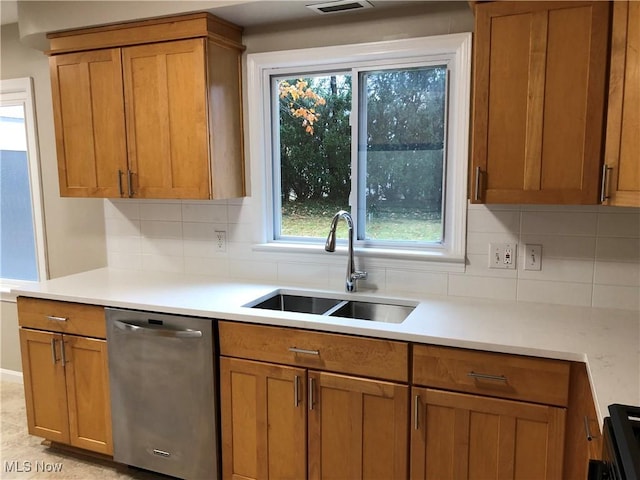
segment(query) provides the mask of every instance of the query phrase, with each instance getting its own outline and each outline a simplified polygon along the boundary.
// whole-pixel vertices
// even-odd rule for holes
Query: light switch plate
[[[524,248],[523,262],[524,266],[524,270],[537,271],[541,271],[542,249],[542,245],[532,244],[526,244]]]

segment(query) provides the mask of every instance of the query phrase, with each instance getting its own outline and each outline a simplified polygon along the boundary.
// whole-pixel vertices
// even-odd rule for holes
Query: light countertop
[[[12,293],[40,298],[203,317],[300,328],[491,351],[586,362],[601,422],[608,414],[607,405],[614,403],[640,405],[640,313],[631,311],[464,298],[424,296],[400,299],[419,302],[412,314],[401,324],[395,324],[248,308],[243,306],[278,289],[318,293],[318,290],[288,286],[222,281],[204,276],[121,270],[104,268],[13,289]],[[333,297],[380,301],[400,298],[381,296],[371,290],[357,293],[331,292]]]

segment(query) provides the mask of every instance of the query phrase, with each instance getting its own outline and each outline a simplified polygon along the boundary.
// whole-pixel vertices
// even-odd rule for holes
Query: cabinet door
[[[308,413],[309,441],[308,447],[310,479],[398,479],[407,477],[408,401],[408,386],[385,382],[319,372],[309,371],[309,409]]]
[[[283,479],[297,480],[306,478],[306,422],[305,397],[306,371],[302,369],[244,360],[221,357],[220,362],[221,417],[222,425],[222,467],[224,480]]]
[[[112,444],[111,415],[109,389],[107,343],[103,340],[75,336],[63,335],[66,363],[65,368],[70,430],[70,443],[74,446],[110,455],[113,453]]]
[[[606,165],[609,169],[606,174],[605,204],[625,206],[640,206],[640,131],[640,3],[633,1],[616,1],[614,3],[608,114],[607,134],[605,160]]]
[[[477,203],[529,203],[594,204],[598,202],[607,61],[607,53],[610,6],[608,2],[497,2],[476,4],[475,63],[471,200]]]
[[[127,167],[124,105],[123,98],[122,71],[120,48],[50,56],[50,68],[60,191],[61,196],[82,197],[119,197],[124,193],[121,187],[123,180],[119,171],[125,176]]]
[[[123,48],[124,85],[126,104],[128,149],[130,167],[133,173],[133,186],[134,196],[142,198],[209,198],[210,173],[209,162],[206,74],[204,39],[184,40]]]
[[[65,375],[62,357],[62,335],[49,332],[38,331],[21,328],[20,335],[21,351],[28,425],[28,429],[30,434],[63,443],[69,443],[69,428],[65,382]]]
[[[523,478],[550,479],[562,479],[565,409],[522,402],[420,388],[414,388],[412,392],[414,404],[412,416],[413,429],[411,435],[411,479],[439,479],[443,478],[460,479],[474,478],[491,479],[519,479]]]

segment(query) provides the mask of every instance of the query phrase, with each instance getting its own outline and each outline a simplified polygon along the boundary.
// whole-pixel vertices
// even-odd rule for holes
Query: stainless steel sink
[[[417,304],[408,302],[389,303],[354,300],[327,297],[288,293],[277,291],[270,296],[245,305],[246,307],[273,310],[311,314],[389,323],[402,323],[413,310]]]
[[[389,323],[402,323],[410,313],[414,310],[415,306],[410,306],[381,303],[354,301],[348,301],[330,314],[331,316],[366,320]]]
[[[255,308],[313,314],[317,314],[321,315],[339,304],[341,300],[337,299],[295,295],[276,293],[275,295],[251,307]]]

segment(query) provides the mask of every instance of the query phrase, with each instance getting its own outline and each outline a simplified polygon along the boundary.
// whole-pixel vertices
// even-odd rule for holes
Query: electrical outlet
[[[489,243],[489,268],[494,269],[516,269],[517,244],[513,243]]]
[[[523,262],[524,266],[524,270],[539,271],[541,270],[542,250],[542,245],[526,244],[524,251],[524,257]]]
[[[226,232],[224,231],[215,231],[215,251],[218,252],[226,252]]]

